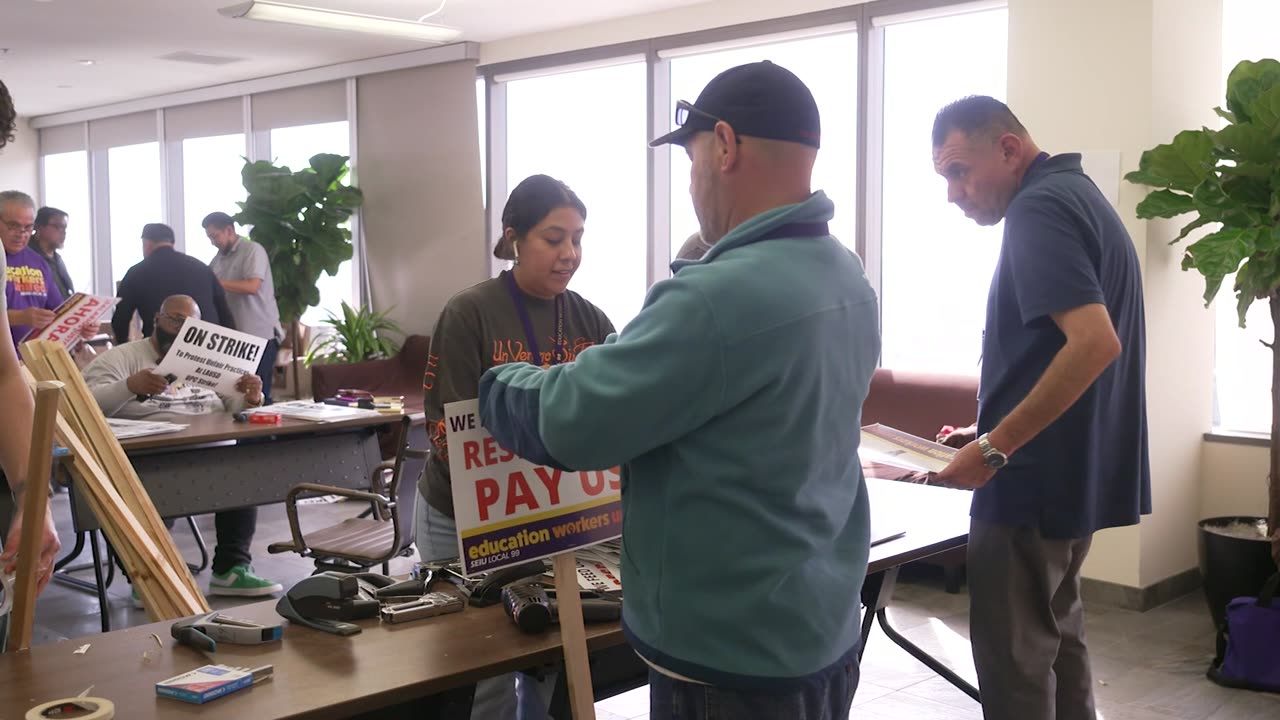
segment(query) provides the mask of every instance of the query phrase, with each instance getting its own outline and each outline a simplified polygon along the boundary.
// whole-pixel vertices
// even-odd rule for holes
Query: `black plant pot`
[[[1198,528],[1198,545],[1199,567],[1203,580],[1205,594],[1215,628],[1222,628],[1225,623],[1225,610],[1230,601],[1238,597],[1256,596],[1269,577],[1277,572],[1277,567],[1271,556],[1269,542],[1264,538],[1253,539],[1229,536],[1209,531],[1206,527],[1224,527],[1238,522],[1253,523],[1261,519],[1256,517],[1235,516],[1210,518],[1200,521]]]

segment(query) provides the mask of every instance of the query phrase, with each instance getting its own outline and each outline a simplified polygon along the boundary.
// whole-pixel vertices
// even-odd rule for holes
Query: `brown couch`
[[[406,412],[422,412],[423,398],[423,382],[430,346],[430,337],[425,335],[409,335],[405,340],[399,353],[396,357],[352,363],[314,364],[310,367],[313,399],[317,401],[334,397],[340,389],[348,388],[364,390],[379,396],[404,396]]]
[[[361,389],[378,396],[403,396],[406,413],[420,413],[423,409],[423,380],[430,348],[430,335],[408,335],[396,357],[352,363],[315,363],[310,368],[313,399],[317,402],[335,396],[340,389]],[[379,441],[384,459],[394,458],[400,441],[397,430],[388,425],[386,430],[379,432]],[[408,442],[415,442],[412,431]]]
[[[862,422],[863,426],[879,423],[932,440],[943,425],[964,426],[976,421],[978,380],[974,377],[899,371],[881,368],[875,371],[868,396],[863,407]],[[959,592],[964,570],[965,552],[961,549],[929,558],[927,563],[943,566],[947,592]]]

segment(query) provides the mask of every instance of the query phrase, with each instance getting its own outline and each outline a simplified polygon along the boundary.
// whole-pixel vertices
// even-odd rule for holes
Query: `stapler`
[[[277,613],[291,621],[319,630],[345,636],[360,633],[361,627],[347,621],[379,617],[380,604],[375,595],[377,588],[354,575],[334,572],[324,572],[307,578],[294,585],[276,605]]]
[[[216,612],[183,619],[176,622],[171,626],[171,636],[181,644],[209,652],[216,652],[217,642],[244,645],[262,644],[279,640],[283,638],[283,624],[265,625],[250,621],[233,618]]]

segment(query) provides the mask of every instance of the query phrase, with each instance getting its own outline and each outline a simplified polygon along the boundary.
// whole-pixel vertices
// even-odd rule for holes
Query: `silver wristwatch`
[[[989,440],[989,434],[985,433],[977,438],[978,445],[984,459],[984,464],[993,469],[999,469],[1008,464],[1008,456],[1003,452],[993,447]]]

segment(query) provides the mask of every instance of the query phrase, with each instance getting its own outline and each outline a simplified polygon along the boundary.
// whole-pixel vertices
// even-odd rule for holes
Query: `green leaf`
[[[1264,91],[1259,97],[1250,104],[1249,108],[1251,119],[1248,125],[1258,127],[1261,131],[1271,134],[1273,138],[1280,125],[1280,83]]]
[[[1214,143],[1208,133],[1202,130],[1186,130],[1177,134],[1171,143],[1157,146],[1141,154],[1138,171],[1143,178],[1160,182],[1143,182],[1185,192],[1193,192],[1202,181],[1211,176],[1215,162],[1213,155]]]
[[[1231,124],[1219,131],[1213,133],[1214,140],[1218,146],[1229,150],[1233,159],[1269,165],[1276,159],[1277,138],[1269,131],[1256,123]]]
[[[1168,183],[1167,179],[1142,170],[1136,170],[1128,173],[1124,176],[1124,180],[1131,183],[1159,187],[1167,187]]]
[[[1153,191],[1142,201],[1136,206],[1137,215],[1140,219],[1163,218],[1172,218],[1196,209],[1191,196],[1165,189]]]
[[[1252,118],[1251,110],[1256,102],[1272,88],[1280,84],[1280,62],[1273,59],[1264,59],[1256,62],[1245,60],[1237,64],[1229,74],[1227,81],[1226,101],[1228,110],[1234,115],[1236,122],[1249,122]]]
[[[1220,107],[1215,107],[1214,112],[1220,117],[1226,120],[1231,123],[1235,123],[1237,121],[1235,115],[1229,112],[1224,110]]]
[[[1216,295],[1224,277],[1237,272],[1242,262],[1255,252],[1258,228],[1235,228],[1225,227],[1218,231],[1205,236],[1187,248],[1182,265],[1184,270],[1196,268],[1206,279],[1205,303],[1210,303]]]
[[[1198,228],[1212,223],[1213,221],[1200,217],[1183,227],[1179,235],[1168,243],[1171,245],[1175,244],[1188,236],[1192,232]]]

